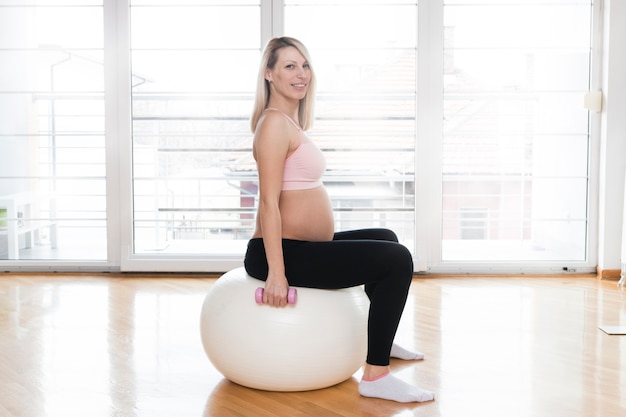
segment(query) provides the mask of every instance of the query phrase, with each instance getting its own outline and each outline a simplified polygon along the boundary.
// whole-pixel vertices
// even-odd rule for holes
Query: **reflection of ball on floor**
[[[276,391],[302,391],[322,388],[337,384],[349,378],[364,364],[367,347],[367,322],[369,301],[361,287],[336,290],[324,290],[298,287],[297,303],[278,308],[255,302],[255,291],[263,282],[248,276],[243,267],[228,272],[219,278],[208,291],[202,308],[200,324],[201,337],[206,354],[217,370],[233,382],[252,388]]]

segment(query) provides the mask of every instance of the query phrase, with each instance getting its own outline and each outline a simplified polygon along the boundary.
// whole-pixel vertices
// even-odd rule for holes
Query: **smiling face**
[[[271,95],[275,96],[277,95],[290,101],[294,100],[298,101],[302,99],[306,96],[311,78],[311,69],[309,63],[297,49],[293,47],[285,47],[277,51],[278,56],[275,64],[273,68],[267,68],[265,76],[271,86]]]

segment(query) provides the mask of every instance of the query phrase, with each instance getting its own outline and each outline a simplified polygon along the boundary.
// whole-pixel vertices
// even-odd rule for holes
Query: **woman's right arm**
[[[269,113],[260,121],[255,134],[254,143],[254,154],[257,164],[259,179],[259,202],[258,215],[265,248],[268,265],[268,276],[266,281],[263,302],[276,306],[285,306],[287,302],[288,283],[285,273],[282,245],[282,223],[279,203],[282,187],[284,165],[289,151],[290,142],[284,118],[279,115]]]

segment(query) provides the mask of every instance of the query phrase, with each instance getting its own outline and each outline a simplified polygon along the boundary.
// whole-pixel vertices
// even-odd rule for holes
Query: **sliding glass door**
[[[583,96],[590,89],[591,33],[592,9],[590,1],[548,1],[529,4],[517,2],[501,2],[486,4],[469,0],[446,0],[444,7],[443,150],[442,173],[442,261],[471,262],[553,262],[586,261],[587,255],[589,168],[589,133],[588,112],[583,106]]]
[[[183,256],[213,257],[239,264],[253,229],[258,186],[255,163],[251,155],[252,135],[249,123],[261,49],[267,39],[260,39],[262,16],[268,2],[242,1],[231,3],[198,2],[192,5],[144,0],[132,0],[130,11],[130,42],[132,75],[133,227],[134,268],[153,264],[150,258],[178,260]],[[396,231],[405,245],[414,249],[414,176],[417,4],[413,1],[357,7],[349,3],[322,6],[314,2],[285,1],[282,13],[275,13],[271,30],[276,35],[287,33],[302,40],[313,53],[313,64],[320,79],[315,126],[310,135],[328,156],[328,170],[325,179],[334,207],[338,230],[366,227],[390,227]],[[352,28],[352,37],[336,43],[344,30],[342,22],[358,13],[360,25]],[[374,36],[369,28],[380,20],[386,23],[385,37]],[[202,268],[201,263],[185,259],[187,267]],[[325,36],[319,36],[315,28],[326,24]]]
[[[183,6],[175,1],[130,0],[130,48],[132,83],[132,125],[133,253],[141,255],[173,256],[195,254],[202,256],[240,256],[247,240],[251,236],[256,186],[254,161],[251,156],[251,134],[248,121],[255,84],[256,67],[260,54],[260,32],[261,18],[259,1],[212,2],[206,1],[186,2]]]
[[[103,4],[101,0],[45,1],[23,0],[1,0],[0,5],[0,262],[17,265],[36,265],[52,269],[55,263],[82,265],[105,262],[107,258],[107,235],[105,149]]]
[[[303,41],[310,51],[318,80],[318,88],[315,123],[310,134],[326,154],[327,170],[325,181],[335,210],[336,230],[381,227],[393,229],[402,243],[415,253],[415,183],[416,107],[418,7],[416,1],[368,2],[355,7],[354,2],[346,1],[329,4],[299,0],[286,0],[284,10],[284,32]],[[350,30],[346,32],[346,22],[350,22]]]

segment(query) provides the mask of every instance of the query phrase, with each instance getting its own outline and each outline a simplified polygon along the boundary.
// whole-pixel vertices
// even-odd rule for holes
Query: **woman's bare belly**
[[[279,206],[281,214],[282,226],[282,237],[286,239],[291,239],[309,241],[328,241],[333,239],[334,231],[334,222],[332,208],[328,195],[324,187],[320,186],[312,189],[287,191],[282,191]],[[257,221],[256,230],[253,237],[262,237],[262,233],[257,215]]]

